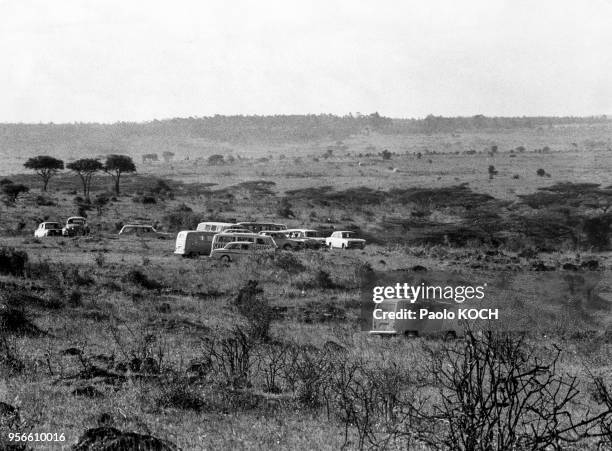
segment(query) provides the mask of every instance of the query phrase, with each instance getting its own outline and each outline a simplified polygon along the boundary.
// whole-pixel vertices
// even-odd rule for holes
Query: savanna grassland
[[[434,118],[421,124],[370,116],[352,120],[311,118],[282,129],[282,119],[204,123],[182,120],[141,125],[2,125],[0,139],[0,176],[30,190],[0,205],[0,450],[9,446],[7,432],[64,433],[65,442],[27,444],[34,449],[95,449],[93,432],[122,433],[124,442],[147,440],[152,449],[313,449],[361,448],[486,450],[491,449],[609,449],[612,442],[610,271],[612,127],[607,120],[535,120],[528,122],[448,123]],[[361,331],[361,288],[370,274],[396,271],[408,281],[425,281],[439,270],[472,284],[488,283],[490,295],[505,308],[508,333],[471,334],[450,343],[435,337],[381,339]],[[143,221],[173,235],[205,221],[259,220],[321,230],[354,230],[368,241],[365,250],[281,251],[226,264],[204,257],[186,259],[173,255],[174,240],[122,238],[116,234],[123,224]],[[52,178],[45,194],[39,178],[22,167],[26,159],[39,154],[70,160],[124,153],[133,158],[138,172],[123,176],[120,195],[113,193],[110,177],[101,172],[93,177],[90,204],[84,200],[79,179],[67,169]],[[76,214],[86,215],[92,232],[88,236],[33,238],[39,221],[62,221]],[[159,161],[143,161],[144,154],[158,154]]]

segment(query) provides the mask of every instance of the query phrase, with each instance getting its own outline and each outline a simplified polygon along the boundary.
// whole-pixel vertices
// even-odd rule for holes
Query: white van
[[[251,233],[222,233],[214,235],[212,242],[211,252],[216,249],[224,248],[228,243],[235,242],[246,242],[253,243],[253,250],[261,250],[276,249],[277,246],[272,237]]]
[[[202,231],[218,233],[222,232],[227,229],[234,227],[236,226],[232,223],[216,222],[203,222],[199,223],[196,229],[198,231]]]
[[[375,305],[372,315],[371,329],[368,333],[376,335],[436,335],[448,339],[457,338],[461,332],[461,327],[459,320],[443,319],[418,319],[418,313],[423,304],[417,305],[405,299],[387,299],[382,302]],[[431,312],[436,312],[446,310],[457,311],[457,303],[438,302],[427,303],[427,310]],[[414,310],[417,315],[417,319],[408,319],[407,310]]]
[[[211,251],[214,234],[210,232],[194,231],[181,231],[177,234],[175,249],[174,253],[186,257],[198,255],[209,255]]]

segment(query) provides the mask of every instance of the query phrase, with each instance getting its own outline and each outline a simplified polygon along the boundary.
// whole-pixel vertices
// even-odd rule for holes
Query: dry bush
[[[302,273],[299,277],[295,279],[292,283],[296,288],[304,290],[307,289],[330,289],[341,288],[338,284],[333,281],[329,272],[322,269],[317,269],[314,273],[306,272]]]
[[[133,269],[123,276],[123,282],[127,282],[141,287],[145,289],[152,290],[160,290],[164,286],[159,282],[150,278],[143,272],[137,269]]]
[[[244,332],[239,328],[234,328],[227,336],[220,338],[216,337],[204,340],[204,358],[211,363],[211,371],[220,378],[218,382],[227,387],[238,388],[250,387],[251,383],[251,371],[254,364],[253,357],[253,350],[256,343]]]
[[[264,289],[258,288],[258,282],[254,280],[249,280],[245,286],[239,290],[239,292],[233,303],[237,308],[239,312],[245,319],[248,325],[245,332],[249,339],[256,342],[261,341],[267,341],[269,338],[269,330],[272,319],[272,310],[267,301],[262,295]]]
[[[535,350],[520,337],[489,332],[480,335],[467,331],[465,344],[446,345],[436,351],[429,349],[431,361],[430,374],[439,399],[430,411],[413,410],[421,424],[417,434],[420,441],[436,448],[461,450],[560,449],[571,444],[580,443],[599,434],[597,430],[603,418],[610,418],[612,410],[608,409],[597,413],[592,413],[581,403],[579,385],[576,377],[560,374],[557,367],[560,351],[556,349],[545,363],[538,355]],[[411,434],[416,432],[413,427]]]
[[[1,368],[0,374],[5,373],[5,375],[10,377],[22,372],[25,368],[25,364],[19,353],[19,352],[13,338],[8,336],[7,332],[0,330],[0,370]]]
[[[17,250],[10,247],[2,247],[0,250],[0,274],[9,274],[15,276],[23,276],[28,260],[28,254],[24,251]]]

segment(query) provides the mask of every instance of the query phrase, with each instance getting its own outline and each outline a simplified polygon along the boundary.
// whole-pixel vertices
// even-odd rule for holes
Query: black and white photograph
[[[0,451],[383,450],[432,451],[612,451],[612,0],[233,0],[0,0]]]

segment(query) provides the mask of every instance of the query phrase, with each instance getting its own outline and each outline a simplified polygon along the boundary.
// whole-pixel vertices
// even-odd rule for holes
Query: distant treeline
[[[565,125],[586,125],[611,123],[607,116],[577,117],[488,117],[480,115],[469,117],[444,117],[430,115],[422,119],[392,119],[374,113],[366,115],[352,115],[340,116],[328,114],[312,115],[240,116],[225,116],[178,118],[139,123],[123,122],[111,124],[84,123],[64,124],[0,124],[0,141],[20,142],[39,139],[49,142],[63,142],[85,137],[93,141],[106,139],[119,140],[149,137],[162,137],[166,139],[174,137],[198,138],[221,142],[301,142],[315,140],[341,140],[352,135],[376,132],[386,134],[403,134],[471,131],[546,127]]]

